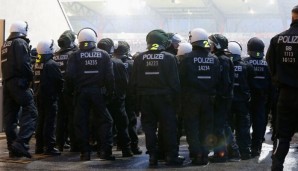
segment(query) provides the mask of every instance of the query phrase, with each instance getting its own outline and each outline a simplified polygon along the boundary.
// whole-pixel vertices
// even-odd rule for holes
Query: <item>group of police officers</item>
[[[34,61],[27,36],[28,24],[21,21],[11,24],[10,35],[1,48],[1,63],[3,76],[4,120],[9,157],[31,157],[29,151],[29,142],[34,132],[36,140],[35,154],[60,155],[69,137],[70,151],[79,152],[81,161],[90,160],[91,151],[96,151],[99,158],[109,160],[116,160],[112,153],[113,141],[117,141],[118,148],[122,150],[123,158],[143,153],[138,146],[138,138],[136,130],[136,118],[140,112],[142,126],[145,136],[146,147],[150,166],[157,166],[159,160],[164,160],[167,165],[183,165],[184,157],[179,155],[179,142],[184,128],[189,149],[189,155],[193,165],[206,165],[210,162],[222,162],[246,160],[260,155],[269,111],[274,114],[274,144],[272,158],[272,170],[283,170],[284,159],[288,152],[290,140],[296,130],[297,116],[297,96],[298,80],[295,74],[297,69],[296,57],[298,52],[297,41],[298,5],[292,9],[292,23],[290,29],[272,38],[265,60],[264,50],[265,46],[262,40],[256,37],[251,38],[247,44],[247,58],[241,58],[242,48],[238,42],[229,40],[221,34],[209,35],[204,29],[196,28],[189,32],[189,44],[179,34],[167,33],[159,29],[150,31],[146,37],[148,51],[136,53],[132,58],[129,52],[129,44],[125,41],[114,41],[108,38],[102,39],[97,43],[97,34],[92,28],[84,28],[78,32],[78,46],[75,42],[75,33],[69,30],[65,31],[58,40],[59,50],[55,52],[55,44],[53,40],[40,41],[36,47],[37,55]],[[207,157],[211,150],[215,152],[213,156]],[[249,131],[252,126],[252,135]],[[19,124],[20,130],[16,130]],[[117,134],[116,140],[113,134]]]

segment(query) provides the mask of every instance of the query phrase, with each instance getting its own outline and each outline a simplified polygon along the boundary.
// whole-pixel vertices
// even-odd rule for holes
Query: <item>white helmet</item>
[[[84,28],[80,30],[78,34],[78,41],[79,43],[84,42],[97,42],[97,34],[93,29],[89,28]]]
[[[189,42],[194,45],[193,43],[197,44],[196,45],[208,48],[209,46],[208,39],[208,35],[207,31],[201,28],[196,28],[192,30],[189,33]]]
[[[54,40],[50,39],[51,40],[46,40],[40,41],[37,45],[36,50],[37,48],[37,53],[40,54],[53,54],[54,52]]]
[[[238,42],[232,41],[228,43],[228,49],[230,53],[236,55],[240,55],[241,56],[242,51],[242,47],[241,46]]]
[[[17,21],[13,23],[12,24],[10,28],[10,33],[14,32],[23,33],[21,34],[27,35],[28,27],[28,23],[24,21]]]
[[[182,55],[183,55],[192,51],[192,45],[190,43],[184,42],[186,43],[180,43],[178,47],[177,56]]]

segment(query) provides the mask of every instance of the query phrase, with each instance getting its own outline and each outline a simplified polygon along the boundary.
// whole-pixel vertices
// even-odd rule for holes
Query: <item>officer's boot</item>
[[[175,156],[169,155],[171,156],[167,156],[166,159],[166,165],[173,166],[179,166],[183,165],[183,163],[185,159],[183,156]]]
[[[158,155],[155,153],[150,153],[149,156],[149,165],[150,167],[154,167],[158,165]]]
[[[122,150],[122,157],[132,157],[133,155],[133,153],[130,148],[126,147],[124,148],[123,146],[121,150]]]
[[[132,143],[131,144],[131,152],[132,150],[133,154],[138,155],[142,154],[142,150],[140,150],[139,146],[138,148],[138,143],[136,142]]]
[[[275,141],[276,147],[274,151],[272,153],[272,163],[271,170],[274,171],[282,171],[283,169],[283,165],[284,161],[289,149],[290,144],[289,141],[288,141],[284,139],[276,139]]]
[[[210,161],[214,163],[220,163],[227,162],[227,153],[224,151],[218,151],[213,153],[215,154],[211,157],[210,156]]]
[[[110,150],[106,151],[103,151],[97,152],[97,156],[101,159],[113,161],[115,160],[115,156],[112,155],[112,151]]]
[[[89,161],[91,157],[90,156],[90,152],[81,152],[80,156],[80,160],[83,161]]]
[[[255,157],[260,156],[262,147],[262,142],[260,142],[258,143],[253,146],[252,145],[251,152],[251,157]]]
[[[200,153],[198,154],[192,154],[193,158],[192,160],[192,164],[195,165],[199,166],[208,164],[208,155],[206,160],[203,156],[204,155]]]

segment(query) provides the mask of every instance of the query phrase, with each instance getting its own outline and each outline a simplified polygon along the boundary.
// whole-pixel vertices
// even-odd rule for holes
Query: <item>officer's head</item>
[[[153,30],[148,33],[146,37],[147,47],[148,50],[165,50],[170,44],[170,42],[168,36],[163,30],[159,29],[155,30]]]
[[[37,56],[38,56],[37,50],[38,49],[34,48],[33,49],[32,48],[30,52],[31,58],[31,64],[34,64],[36,61]]]
[[[292,12],[292,21],[297,20],[298,20],[298,5],[297,5],[293,7]]]
[[[216,52],[223,52],[227,50],[228,46],[228,39],[224,36],[221,34],[213,34],[208,37],[209,39],[209,41],[211,52],[215,53]]]
[[[96,31],[91,28],[85,28],[81,29],[78,33],[78,37],[79,47],[81,50],[85,50],[92,49],[96,47],[97,35]]]
[[[175,49],[177,49],[179,45],[180,42],[183,42],[184,39],[180,34],[176,33],[167,33],[169,38],[169,40],[171,44],[171,46]]]
[[[111,55],[114,51],[114,43],[112,39],[108,38],[104,38],[100,40],[97,45],[98,48],[104,50],[109,54]]]
[[[28,28],[28,23],[24,21],[17,21],[13,23],[12,24],[10,28],[10,33],[13,34],[18,34],[20,36],[25,37],[27,36]]]
[[[128,43],[125,41],[118,41],[117,44],[115,44],[114,54],[117,55],[128,55],[130,51],[130,47]]]
[[[228,44],[228,50],[230,53],[233,61],[236,61],[241,60],[242,47],[241,47],[240,43],[239,43],[235,41],[230,41]]]
[[[250,55],[252,57],[259,58],[263,58],[264,54],[264,50],[265,46],[264,42],[260,39],[256,37],[254,37],[250,39],[247,44],[247,51],[248,55]]]
[[[186,42],[182,43],[180,43],[178,47],[177,56],[179,56],[183,55],[192,51],[192,45],[190,43]]]
[[[191,46],[197,47],[195,46],[206,48],[210,48],[210,46],[208,42],[208,34],[204,29],[200,28],[196,28],[192,30],[189,33],[189,42],[193,45]]]
[[[70,30],[65,30],[67,31],[64,31],[61,35],[58,40],[58,46],[61,48],[73,48],[75,45],[75,41],[76,37],[74,32]]]
[[[38,63],[49,59],[52,58],[55,50],[55,46],[57,45],[54,44],[54,40],[50,39],[48,40],[43,40],[39,42],[38,43],[36,48],[38,55],[36,61],[36,63]]]

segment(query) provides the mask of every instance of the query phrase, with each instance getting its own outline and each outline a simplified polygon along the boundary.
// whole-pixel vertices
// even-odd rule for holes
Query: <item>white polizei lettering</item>
[[[298,44],[298,36],[279,36],[278,39],[278,41],[276,42],[281,43],[285,43],[294,44]]]
[[[259,65],[266,66],[267,64],[267,62],[263,60],[249,60],[249,63],[253,65]]]
[[[100,71],[84,71],[85,74],[91,74],[98,73]]]
[[[236,86],[240,86],[240,84],[239,83],[235,83],[232,85]]]
[[[160,60],[164,59],[164,54],[144,54],[143,56],[143,60],[146,59],[155,59]]]
[[[7,61],[7,57],[6,59],[1,60],[2,63]]]
[[[263,76],[256,76],[253,78],[258,79],[265,79],[265,77]]]
[[[145,72],[145,75],[159,75],[159,72]]]
[[[209,64],[214,64],[214,58],[202,57],[194,57],[193,60],[194,63],[198,63]]]
[[[53,59],[56,60],[67,60],[68,59],[68,55],[56,55],[58,56],[54,56]]]
[[[211,76],[197,76],[198,79],[211,79]]]
[[[80,52],[80,57],[83,58],[101,58],[102,57],[102,53],[100,52],[82,52],[81,54]]]

